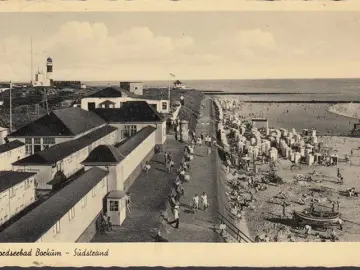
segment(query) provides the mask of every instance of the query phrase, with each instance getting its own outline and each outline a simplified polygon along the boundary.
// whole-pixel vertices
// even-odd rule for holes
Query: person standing
[[[208,200],[207,195],[204,191],[201,197],[202,202],[203,206],[203,209],[205,212],[208,207]]]
[[[207,154],[210,155],[211,153],[211,147],[212,146],[208,145]]]
[[[129,213],[131,213],[130,208],[131,200],[130,196],[130,192],[127,192],[125,196],[126,207]]]
[[[168,162],[168,154],[166,151],[164,154],[165,162],[165,166]]]
[[[177,204],[174,208],[174,220],[168,223],[170,225],[175,224],[175,228],[177,228],[178,230],[179,226],[179,207]]]

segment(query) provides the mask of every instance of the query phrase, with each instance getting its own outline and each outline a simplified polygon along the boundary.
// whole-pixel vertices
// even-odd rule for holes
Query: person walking
[[[210,155],[211,153],[211,146],[208,145],[207,154]]]
[[[208,200],[207,195],[204,191],[201,197],[202,202],[203,206],[203,209],[205,212],[208,207]]]
[[[193,206],[192,204],[194,212],[198,210],[199,208],[199,198],[198,194],[195,194],[195,195],[192,200]]]
[[[178,230],[179,226],[179,207],[177,204],[174,208],[174,220],[170,222],[167,223],[170,225],[175,224],[175,228],[177,228]]]

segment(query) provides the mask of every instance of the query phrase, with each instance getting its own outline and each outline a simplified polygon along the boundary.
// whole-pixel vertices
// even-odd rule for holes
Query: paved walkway
[[[217,223],[215,218],[218,209],[216,163],[216,153],[215,148],[209,156],[207,153],[207,147],[203,146],[195,146],[194,153],[194,158],[191,162],[190,175],[190,181],[184,184],[185,195],[181,197],[180,202],[181,203],[179,217],[180,215],[180,223],[179,230],[168,226],[169,232],[167,237],[170,242],[220,242],[220,238],[217,233],[213,230],[215,224]],[[213,135],[214,128],[214,124],[211,119],[212,105],[210,100],[204,100],[205,108],[203,109],[197,124],[196,132],[198,136],[200,133]],[[190,208],[192,198],[196,193],[200,197],[203,192],[207,192],[209,207],[206,211],[199,210],[194,213]],[[168,209],[168,215],[170,220],[174,217],[169,206]],[[200,207],[202,206],[200,199]]]
[[[129,190],[132,202],[130,209],[132,213],[128,213],[126,218],[121,226],[114,227],[114,231],[103,234],[98,233],[91,242],[154,242],[153,237],[159,227],[159,221],[160,211],[165,210],[165,201],[171,190],[171,185],[176,177],[176,173],[167,174],[165,169],[163,152],[159,154],[155,154],[150,162],[151,169],[148,173],[142,172],[134,182]],[[164,146],[164,151],[170,152],[175,164],[179,164],[182,157],[183,144],[177,141],[170,134]]]

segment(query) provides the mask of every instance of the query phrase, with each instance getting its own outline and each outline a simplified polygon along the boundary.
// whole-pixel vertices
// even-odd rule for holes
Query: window
[[[119,209],[119,202],[117,201],[110,201],[110,211],[118,211]]]
[[[88,110],[91,110],[96,108],[95,103],[96,102],[88,102]]]
[[[125,125],[124,128],[124,130],[122,130],[122,138],[129,137],[133,136],[137,131],[137,129],[136,125]]]
[[[16,195],[15,190],[14,186],[13,188],[12,186],[10,189],[10,198],[14,197]]]
[[[44,137],[43,140],[43,146],[44,148],[48,148],[54,145],[55,143],[55,138]]]
[[[81,202],[83,209],[87,204],[87,196],[85,195],[86,196],[82,198]]]
[[[25,149],[26,155],[28,155],[32,154],[32,138],[25,138]]]
[[[42,150],[41,147],[41,138],[34,138],[34,153],[38,152]]]
[[[75,207],[72,207],[68,213],[69,219],[70,220],[72,220],[75,216]]]
[[[162,102],[162,110],[167,110],[167,102]]]
[[[53,227],[53,234],[55,235],[59,233],[60,233],[60,221],[57,221],[55,225]]]
[[[104,187],[105,185],[105,178],[101,180],[101,187]]]
[[[29,179],[25,180],[25,189],[28,189],[30,186]]]
[[[92,190],[92,197],[95,197],[96,195],[96,191],[94,187]]]

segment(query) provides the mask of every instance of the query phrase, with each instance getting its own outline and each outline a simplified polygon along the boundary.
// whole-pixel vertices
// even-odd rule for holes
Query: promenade
[[[176,172],[168,174],[165,169],[164,158],[164,153],[154,155],[150,162],[151,168],[148,173],[142,172],[132,185],[129,190],[132,202],[130,212],[121,226],[114,227],[114,231],[108,232],[104,234],[97,233],[91,242],[153,242],[156,233],[160,226],[160,212],[166,209],[170,221],[173,217],[167,202],[167,198],[171,191],[171,187],[176,177]],[[217,200],[216,168],[215,164],[216,160],[216,153],[215,148],[209,156],[205,146],[196,146],[194,152],[194,158],[191,164],[190,174],[191,178],[190,182],[184,184],[185,195],[180,200],[181,204],[180,213],[180,228],[178,229],[168,226],[166,231],[161,234],[171,242],[216,242],[221,240],[213,230],[218,205]],[[211,120],[211,100],[205,100],[205,107],[202,111],[201,117],[199,118],[196,131],[198,135],[201,133],[213,135],[214,126]],[[175,170],[179,165],[182,157],[185,144],[175,140],[173,135],[168,135],[164,148],[172,157],[175,163]],[[206,192],[208,196],[209,208],[205,211],[200,210],[195,213],[189,210],[192,197],[197,193],[200,196],[202,192]]]
[[[188,183],[184,183],[184,189],[185,193],[180,200],[180,224],[179,229],[170,227],[167,237],[170,242],[219,242],[220,238],[217,233],[213,231],[214,225],[218,223],[216,219],[218,209],[217,178],[217,173],[216,158],[217,152],[215,148],[208,156],[206,146],[195,146],[194,153],[194,158],[191,162],[190,175],[191,179]],[[201,114],[196,127],[196,135],[198,136],[202,133],[206,135],[214,136],[214,123],[211,118],[212,112],[212,101],[205,98],[204,103],[205,107],[201,110]],[[196,193],[200,197],[203,192],[207,192],[209,207],[206,211],[202,210],[200,201],[200,209],[194,213],[191,209],[191,204],[192,198]],[[167,208],[169,219],[173,217],[170,207]]]

